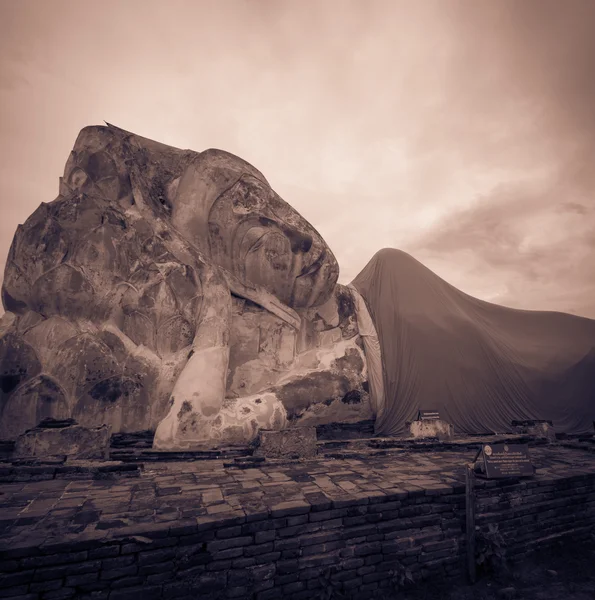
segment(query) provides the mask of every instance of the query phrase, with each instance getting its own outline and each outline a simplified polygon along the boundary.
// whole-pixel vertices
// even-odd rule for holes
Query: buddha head
[[[337,281],[339,271],[336,259],[318,232],[298,213],[273,191],[262,174],[240,158],[219,150],[208,150],[201,153],[187,168],[177,184],[172,204],[171,220],[174,226],[216,264],[230,271],[245,285],[258,284],[292,308],[306,308],[322,304],[330,297]]]

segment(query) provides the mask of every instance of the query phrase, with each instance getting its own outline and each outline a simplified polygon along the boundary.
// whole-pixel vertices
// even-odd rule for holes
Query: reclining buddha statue
[[[65,167],[57,200],[40,206],[16,232],[7,262],[2,293],[6,313],[0,326],[0,438],[13,438],[46,417],[73,418],[84,426],[110,425],[113,432],[155,430],[154,447],[175,450],[200,444],[245,442],[253,439],[259,428],[284,428],[289,422],[318,423],[340,418],[356,420],[370,417],[364,358],[349,289],[337,284],[339,269],[333,253],[313,227],[273,191],[263,175],[244,160],[220,150],[188,151],[163,145],[107,124],[82,129]]]

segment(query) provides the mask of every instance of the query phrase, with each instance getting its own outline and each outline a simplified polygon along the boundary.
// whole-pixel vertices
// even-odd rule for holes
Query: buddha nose
[[[285,222],[276,222],[266,217],[261,217],[259,220],[261,224],[266,227],[280,228],[286,236],[289,239],[292,253],[296,254],[300,252],[306,253],[311,249],[313,242],[313,237],[308,233],[301,231],[297,228]]]
[[[313,242],[312,236],[289,226],[285,232],[290,241],[291,245],[291,249],[294,254],[297,254],[298,252],[307,253],[312,246]]]

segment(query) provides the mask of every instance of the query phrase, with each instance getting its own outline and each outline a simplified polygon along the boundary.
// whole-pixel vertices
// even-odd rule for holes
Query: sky
[[[0,0],[0,272],[16,228],[41,204],[58,196],[58,181],[80,128],[105,121],[172,146],[200,151],[212,147],[227,150],[249,161],[266,176],[273,188],[319,230],[339,261],[341,283],[350,282],[379,248],[390,247],[404,249],[454,286],[478,298],[517,308],[566,311],[595,319],[595,3],[590,0],[209,0]]]

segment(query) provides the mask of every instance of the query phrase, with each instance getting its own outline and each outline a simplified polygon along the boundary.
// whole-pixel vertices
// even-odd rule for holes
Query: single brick
[[[429,543],[423,544],[423,551],[429,553],[440,550],[449,549],[453,549],[453,541],[455,541],[451,539],[447,539],[449,540],[431,542]]]
[[[241,528],[241,534],[246,535],[275,529],[274,522],[271,520],[267,520],[261,521],[252,522],[244,524]],[[284,521],[283,526],[286,525]]]
[[[216,538],[221,539],[227,539],[235,537],[241,536],[242,532],[242,526],[238,525],[236,526],[228,527],[216,530]]]
[[[230,586],[238,586],[249,585],[252,581],[252,572],[246,569],[230,569],[228,572],[228,582]]]
[[[352,569],[357,569],[358,567],[362,567],[364,564],[364,559],[362,558],[351,558],[347,559],[342,562],[342,567],[347,570]]]
[[[390,510],[394,510],[400,508],[402,503],[399,501],[391,501],[369,506],[369,513],[384,513]]]
[[[270,553],[259,555],[255,557],[257,565],[258,564],[271,563],[277,560],[281,557],[281,552],[270,552]]]
[[[174,558],[176,555],[175,549],[169,548],[163,548],[163,549],[143,551],[138,554],[138,563],[140,566],[154,564],[167,561]],[[112,560],[118,560],[116,559],[109,559]]]
[[[314,567],[324,566],[328,565],[335,564],[338,558],[332,554],[325,554],[323,555],[316,555],[305,557],[298,559],[300,564],[300,568],[308,569]]]
[[[333,582],[342,582],[354,578],[356,575],[356,569],[344,569],[330,575]]]
[[[99,577],[99,572],[93,573],[88,573],[77,575],[73,575],[66,577],[65,581],[65,585],[74,587],[85,584],[90,583],[97,581]]]
[[[132,588],[127,588],[119,590],[113,590],[109,595],[110,600],[137,600],[140,598],[143,600],[157,600],[161,598],[162,588],[161,586],[149,586],[145,585]]]
[[[226,590],[226,598],[245,598],[249,596],[249,592],[247,588],[242,586],[238,586],[234,587],[228,587]]]
[[[366,505],[359,505],[357,506],[353,506],[345,508],[345,514],[340,516],[353,517],[366,515],[369,511],[369,507]]]
[[[270,580],[275,576],[276,572],[276,564],[267,564],[267,565],[254,566],[251,570],[255,580]]]
[[[258,598],[258,592],[269,590],[274,589],[274,584],[273,580],[264,580],[255,582],[252,586],[252,589],[257,595]],[[280,587],[276,589],[280,592]]]
[[[225,571],[230,569],[232,565],[232,560],[216,560],[207,564],[206,567],[207,571]]]
[[[133,576],[131,577],[126,577],[118,579],[112,581],[110,587],[113,589],[119,589],[141,585],[144,583],[144,578],[137,576]]]
[[[275,539],[276,535],[276,530],[268,530],[266,531],[262,531],[256,532],[254,538],[255,544],[261,544],[267,542],[271,542]]]
[[[346,528],[341,532],[342,539],[350,539],[350,538],[366,536],[377,533],[378,529],[376,525],[371,524],[361,526]]]
[[[217,540],[207,543],[207,550],[211,552],[216,552],[220,550],[224,550],[229,548],[247,546],[253,543],[253,539],[252,536],[243,536],[222,540]]]
[[[323,521],[319,523],[319,524],[323,530],[326,529],[335,529],[343,526],[343,518],[334,518],[334,519]]]
[[[249,557],[256,556],[272,552],[274,550],[274,546],[273,542],[263,543],[263,544],[247,546],[244,547],[243,552],[244,556]]]
[[[310,512],[311,506],[307,501],[296,501],[281,502],[272,507],[271,514],[273,518],[280,518],[304,514]]]
[[[277,550],[284,551],[282,550],[294,549],[298,548],[300,544],[300,538],[290,538],[288,539],[282,539],[274,541],[274,549]]]
[[[57,567],[51,567],[36,569],[33,579],[28,581],[42,581],[54,579],[61,579],[66,575],[67,567],[63,566]],[[0,581],[0,585],[2,585],[1,579]]]
[[[243,547],[238,547],[236,548],[230,548],[216,552],[212,555],[214,560],[221,560],[232,559],[237,558],[243,555]]]
[[[368,522],[365,516],[357,516],[355,517],[344,517],[343,519],[343,523],[345,527],[357,526],[366,524]]]
[[[42,596],[43,600],[61,600],[69,598],[72,598],[76,596],[76,592],[75,588],[65,587],[60,588],[60,589],[43,593]]]
[[[127,576],[134,575],[137,573],[137,565],[132,565],[122,568],[109,570],[105,571],[101,571],[100,576],[100,580],[109,580],[116,579]]]
[[[291,527],[304,524],[309,522],[308,514],[303,514],[301,515],[294,516],[290,517],[287,517],[287,527]]]
[[[175,565],[173,561],[168,561],[163,563],[153,564],[141,566],[138,569],[138,576],[145,576],[157,573],[171,572],[175,569]]]
[[[31,583],[29,587],[29,592],[37,592],[37,593],[59,589],[63,586],[63,581],[60,579],[56,580],[52,580],[41,582]],[[0,591],[0,597],[6,596],[5,591]],[[25,593],[27,590],[27,586],[23,586]],[[18,595],[15,593],[13,594],[8,594],[8,596],[13,595]]]
[[[381,554],[372,554],[374,555],[369,555],[365,557],[365,564],[369,566],[374,565],[381,563],[383,559],[383,555]]]
[[[114,557],[119,555],[120,551],[120,545],[111,545],[92,549],[88,551],[88,559],[96,559],[109,558]]]
[[[332,504],[333,509],[343,509],[348,507],[361,506],[369,504],[369,500],[367,495],[358,496],[354,495],[341,498],[333,499]]]
[[[309,515],[309,521],[312,522],[317,522],[321,521],[330,520],[332,517],[332,512],[331,510],[327,510],[325,511],[315,512],[311,512]]]
[[[306,547],[311,545],[320,544],[326,542],[335,541],[341,539],[341,532],[322,532],[304,536],[299,537],[299,542],[302,547]]]
[[[243,558],[238,558],[232,561],[232,567],[235,568],[242,569],[250,567],[254,565],[255,563],[255,559],[251,557],[247,558],[245,557],[241,557]]]
[[[133,555],[124,555],[105,559],[101,561],[101,569],[108,570],[125,567],[135,562],[136,557]]]
[[[299,580],[299,576],[297,572],[293,572],[295,573],[291,573],[283,575],[279,575],[274,578],[274,586],[282,586],[288,583],[291,583]]]
[[[299,564],[298,560],[292,559],[288,560],[280,560],[276,565],[276,570],[277,574],[282,575],[298,572],[299,570]]]
[[[304,590],[306,586],[305,586],[304,582],[300,581],[296,581],[287,584],[283,586],[283,594],[292,594]]]
[[[340,541],[334,542],[327,542],[323,544],[314,544],[316,545],[306,547],[302,549],[302,556],[307,556],[329,552],[333,550],[336,550],[344,546],[344,542]]]
[[[382,545],[378,542],[372,542],[370,543],[366,543],[356,546],[354,552],[355,556],[365,556],[369,554],[379,553],[382,549]]]
[[[272,588],[261,591],[257,592],[256,596],[256,600],[278,600],[284,597],[283,591],[279,588]]]
[[[361,590],[362,582],[362,578],[360,577],[356,577],[344,581],[343,584],[344,588],[350,590],[348,589],[353,589],[360,588]]]

